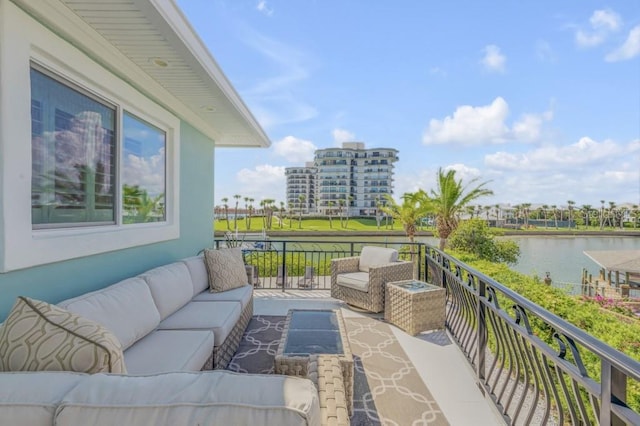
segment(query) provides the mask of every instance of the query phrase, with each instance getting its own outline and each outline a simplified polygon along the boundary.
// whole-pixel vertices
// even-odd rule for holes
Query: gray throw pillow
[[[225,248],[221,249],[208,249],[204,251],[205,263],[208,273],[210,292],[220,292],[230,290],[248,284],[247,280],[247,276],[243,259],[241,249],[237,248]]]

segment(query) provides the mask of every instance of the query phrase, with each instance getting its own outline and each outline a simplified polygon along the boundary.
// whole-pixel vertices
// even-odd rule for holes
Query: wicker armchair
[[[385,286],[387,282],[409,280],[413,278],[413,263],[405,261],[398,261],[398,252],[393,249],[370,246],[364,246],[359,257],[352,257],[333,259],[331,263],[331,296],[344,301],[349,304],[373,312],[377,313],[384,311]]]

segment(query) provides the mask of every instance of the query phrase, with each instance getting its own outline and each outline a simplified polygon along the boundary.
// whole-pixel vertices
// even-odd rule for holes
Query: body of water
[[[554,283],[565,288],[569,283],[569,291],[578,292],[583,268],[593,275],[597,277],[600,267],[585,255],[583,251],[612,250],[640,250],[640,237],[582,236],[509,236],[502,238],[514,240],[518,243],[521,253],[518,263],[510,267],[515,270],[528,275],[537,275],[542,279],[548,271]],[[360,242],[375,241],[403,242],[407,241],[406,237],[355,237],[351,238],[339,237],[320,237],[313,239],[319,241],[356,241]],[[438,247],[438,239],[431,237],[419,237],[415,240]],[[286,238],[290,240],[299,240],[299,238]]]

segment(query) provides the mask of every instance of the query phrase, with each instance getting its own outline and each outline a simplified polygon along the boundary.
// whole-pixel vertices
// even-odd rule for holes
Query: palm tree
[[[235,204],[234,215],[234,228],[237,232],[237,226],[238,208],[239,200],[242,199],[242,196],[238,194],[237,194],[232,197],[236,200]]]
[[[588,228],[590,225],[590,212],[592,208],[591,205],[582,205],[581,209],[584,215],[585,221],[585,228]]]
[[[285,208],[285,203],[282,201],[279,202],[280,206],[280,218],[279,218],[280,226],[281,230],[283,227],[284,218]]]
[[[604,226],[604,206],[605,200],[600,200],[601,204],[600,213],[600,230],[603,230]]]
[[[329,200],[327,204],[328,208],[327,209],[329,219],[329,223],[331,230],[332,228],[332,221],[333,211],[334,201]]]
[[[558,227],[558,219],[557,214],[558,212],[557,205],[551,205],[551,209],[553,216],[556,230]]]
[[[302,194],[298,196],[298,198],[300,206],[299,211],[299,229],[301,229],[302,218],[302,214],[303,206],[306,200],[306,196]]]
[[[572,227],[572,223],[574,206],[576,204],[575,201],[569,200],[567,201],[568,205],[568,211],[569,221],[569,225],[570,229]]]
[[[389,194],[384,194],[387,204],[381,207],[384,212],[400,222],[410,242],[413,243],[417,229],[417,223],[424,215],[430,211],[430,201],[427,195],[422,189],[414,193],[405,193],[402,197],[402,203],[398,204]]]
[[[457,228],[458,222],[458,214],[468,205],[473,201],[484,196],[493,195],[493,191],[483,187],[489,182],[481,183],[473,188],[468,187],[478,180],[474,179],[467,185],[463,186],[462,181],[455,178],[455,170],[452,169],[445,172],[440,168],[437,174],[437,190],[431,190],[429,198],[431,207],[436,215],[436,227],[440,242],[439,246],[441,250],[445,247],[449,235]]]
[[[501,211],[500,206],[499,204],[495,204],[494,207],[494,211],[496,219],[496,222],[495,227],[498,228],[498,224],[500,219],[500,215]]]
[[[529,217],[531,205],[531,203],[523,203],[522,206],[522,212],[524,219],[524,224],[526,229],[530,228],[529,227]]]
[[[228,213],[229,206],[228,205],[228,201],[229,201],[227,197],[225,197],[221,199],[221,200],[223,204],[223,208],[225,216],[225,218],[227,226],[227,230],[231,230],[230,225]]]

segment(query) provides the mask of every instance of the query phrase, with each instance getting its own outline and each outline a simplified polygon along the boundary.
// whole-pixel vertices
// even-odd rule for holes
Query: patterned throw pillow
[[[207,268],[210,288],[210,292],[220,292],[230,290],[248,284],[247,276],[241,250],[238,248],[223,248],[225,249],[207,250],[204,251],[205,263]]]
[[[0,330],[0,371],[71,371],[89,373],[108,372],[122,374],[127,374],[120,342],[112,333],[100,324],[72,313],[54,305],[24,297],[19,297]]]

